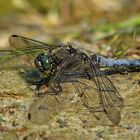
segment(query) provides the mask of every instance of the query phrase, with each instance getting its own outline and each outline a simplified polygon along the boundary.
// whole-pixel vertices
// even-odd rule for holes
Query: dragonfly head
[[[49,70],[52,68],[52,59],[46,54],[44,53],[40,53],[42,54],[39,54],[36,58],[34,62],[37,68],[42,72]]]

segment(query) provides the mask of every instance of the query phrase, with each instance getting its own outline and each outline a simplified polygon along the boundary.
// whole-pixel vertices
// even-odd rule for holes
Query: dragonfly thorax
[[[40,53],[42,54],[39,54],[36,58],[34,62],[37,68],[42,72],[49,70],[52,68],[52,59],[46,54],[44,53]]]

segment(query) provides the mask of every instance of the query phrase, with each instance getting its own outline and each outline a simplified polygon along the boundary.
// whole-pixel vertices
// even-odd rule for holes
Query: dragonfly
[[[111,80],[107,76],[100,68],[102,66],[110,67],[115,66],[140,66],[140,60],[127,60],[119,59],[121,60],[107,59],[100,55],[89,55],[71,45],[66,44],[62,45],[56,44],[54,45],[45,43],[18,35],[10,35],[9,41],[11,45],[11,49],[4,50],[0,50],[0,67],[16,66],[17,67],[20,65],[25,65],[25,67],[30,67],[29,64],[32,56],[34,58],[31,67],[35,67],[41,74],[41,78],[32,82],[36,85],[35,95],[38,96],[34,103],[32,103],[29,109],[28,115],[28,119],[33,122],[41,124],[51,119],[68,105],[73,103],[73,98],[72,100],[73,94],[68,93],[67,83],[71,83],[71,87],[74,87],[75,94],[77,94],[81,104],[90,111],[94,108],[92,103],[94,102],[94,94],[90,87],[96,86],[99,99],[99,104],[101,104],[104,112],[109,119],[114,125],[118,125],[121,120],[121,111],[124,105],[124,101],[122,96],[121,96]],[[24,58],[22,62],[19,58],[24,56],[28,57],[26,65]],[[86,84],[86,80],[90,82],[90,85]],[[45,91],[42,92],[43,87]],[[89,87],[91,91],[88,91]],[[63,90],[66,89],[66,92]],[[48,87],[46,89],[44,87]]]

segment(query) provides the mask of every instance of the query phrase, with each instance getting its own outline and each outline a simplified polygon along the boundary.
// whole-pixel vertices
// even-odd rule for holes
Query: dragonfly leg
[[[36,96],[40,96],[46,94],[53,95],[57,95],[61,93],[62,89],[61,85],[59,84],[52,84],[48,86],[47,84],[39,84],[36,86],[35,95]]]
[[[60,84],[59,83],[55,84],[57,83],[49,85],[48,92],[49,93],[53,94],[54,96],[54,94],[57,95],[61,93],[62,92],[62,88]]]
[[[35,96],[39,97],[39,96],[43,95],[42,94],[41,90],[40,90],[43,85],[37,85],[35,91]]]
[[[42,79],[35,81],[34,82],[35,86],[36,84],[35,95],[35,96],[39,96],[43,94],[44,93],[44,89],[47,90],[44,88],[48,87],[48,85],[46,79],[47,78],[42,78]],[[45,90],[45,92],[46,92],[46,91]]]

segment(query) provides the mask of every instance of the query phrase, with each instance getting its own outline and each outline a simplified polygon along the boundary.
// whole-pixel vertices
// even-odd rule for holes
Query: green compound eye
[[[44,53],[42,53],[38,55],[34,62],[35,62],[35,64],[39,70],[43,72],[43,71],[50,70],[52,66],[52,61],[50,57],[46,54]]]
[[[52,66],[52,64],[51,60],[48,56],[44,54],[44,56],[43,54],[41,58],[42,60],[42,65],[45,71],[46,70],[50,70]]]

